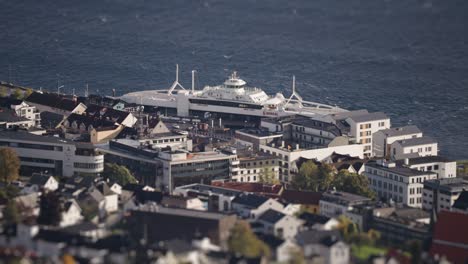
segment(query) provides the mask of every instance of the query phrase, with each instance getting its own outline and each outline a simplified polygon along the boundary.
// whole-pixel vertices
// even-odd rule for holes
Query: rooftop
[[[248,207],[252,208],[256,208],[260,206],[266,202],[269,198],[253,194],[240,193],[237,197],[233,199],[232,203],[241,204]]]
[[[42,143],[59,144],[75,144],[74,142],[69,140],[57,137],[51,136],[43,136],[37,135],[22,131],[15,131],[17,132],[9,131],[0,131],[0,139],[4,139],[16,141],[16,140],[21,141],[26,141],[38,143],[38,142]]]
[[[274,224],[281,220],[281,219],[286,215],[282,213],[272,209],[269,209],[263,213],[259,218],[259,220],[272,224]]]
[[[444,179],[439,179],[427,180],[423,182],[425,188],[437,189],[442,191],[453,192],[460,192],[464,190],[468,190],[468,181],[465,180],[461,178],[442,178]]]
[[[275,196],[279,194],[282,189],[282,185],[275,185],[259,183],[243,182],[212,182],[212,186],[221,187],[228,189],[231,189],[239,191],[246,192],[257,193],[269,196]]]
[[[413,176],[420,176],[432,174],[435,174],[435,172],[425,171],[420,171],[415,169],[411,169],[409,168],[396,165],[395,167],[389,167],[378,164],[374,161],[370,161],[364,166],[382,170],[396,174],[400,176],[412,177]]]
[[[69,111],[71,111],[75,109],[79,103],[73,100],[64,98],[61,96],[54,93],[50,93],[34,92],[25,100],[28,102],[30,102],[55,108],[64,110]]]
[[[384,113],[382,112],[375,112],[373,113],[363,113],[350,116],[348,117],[352,120],[357,123],[367,122],[381,120],[385,120],[390,118]]]
[[[202,211],[177,208],[171,208],[147,204],[140,209],[135,211],[152,214],[152,213],[156,214],[175,215],[173,216],[186,217],[203,219],[216,220],[220,220],[224,218],[229,215],[219,213]]]
[[[440,162],[444,163],[449,162],[455,162],[452,160],[450,160],[444,157],[438,156],[426,156],[422,157],[408,158],[409,165],[414,165],[432,163],[436,163]],[[402,165],[404,164],[404,160],[400,160],[396,162],[398,165]]]
[[[407,147],[423,145],[428,144],[432,144],[437,143],[437,141],[430,137],[424,136],[424,137],[408,139],[398,141],[402,147]]]
[[[0,122],[9,122],[7,123],[20,122],[29,121],[29,119],[23,117],[17,116],[16,112],[12,110],[8,109],[0,108]]]
[[[312,119],[310,118],[304,117],[300,117],[302,118],[296,118],[293,122],[294,125],[303,126],[305,127],[328,131],[336,136],[340,136],[342,135],[341,131],[335,124]]]
[[[454,203],[452,207],[456,209],[458,209],[464,211],[468,210],[468,190],[463,190],[465,191],[462,191],[457,199]]]
[[[413,125],[408,125],[410,126],[398,127],[381,130],[380,132],[384,133],[387,137],[393,137],[406,135],[422,133],[420,129],[417,126]]]
[[[350,205],[359,204],[371,201],[371,199],[366,197],[349,193],[345,192],[332,191],[328,191],[328,192],[323,193],[321,200],[342,204]]]
[[[235,196],[242,193],[242,191],[235,190],[226,188],[196,183],[197,184],[193,184],[182,186],[176,187],[176,189],[189,190],[191,190],[203,193],[211,193],[223,195],[228,196]]]

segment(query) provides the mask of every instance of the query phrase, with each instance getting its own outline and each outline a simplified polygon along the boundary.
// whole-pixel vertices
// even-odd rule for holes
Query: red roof
[[[430,252],[433,255],[446,256],[448,260],[457,263],[466,263],[468,260],[468,214],[445,211],[441,211],[438,215],[433,236],[432,246]]]
[[[240,182],[220,182],[212,181],[211,185],[228,189],[230,189],[247,192],[254,193],[271,197],[277,197],[281,191],[283,187],[280,185],[273,185],[260,183]]]

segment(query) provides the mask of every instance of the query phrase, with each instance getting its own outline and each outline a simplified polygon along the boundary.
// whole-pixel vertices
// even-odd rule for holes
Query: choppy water
[[[190,70],[197,69],[200,85],[221,83],[230,70],[237,69],[245,80],[270,92],[282,91],[288,95],[290,91],[291,74],[296,74],[298,90],[305,99],[335,104],[351,109],[366,108],[373,111],[382,110],[391,116],[394,125],[415,124],[440,141],[441,154],[453,158],[468,158],[468,10],[468,1],[464,0],[237,0],[230,1],[212,0],[155,0],[151,1],[133,0],[43,0],[0,0],[0,79],[28,86],[55,89],[58,78],[68,92],[75,88],[78,93],[82,93],[87,82],[92,91],[108,95],[113,87],[120,93],[137,90],[168,87],[173,80],[175,62],[181,65],[183,85],[190,87]]]

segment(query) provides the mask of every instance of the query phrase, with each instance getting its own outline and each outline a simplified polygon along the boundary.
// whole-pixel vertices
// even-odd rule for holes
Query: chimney
[[[296,150],[299,150],[299,144],[296,144]]]
[[[407,167],[409,164],[409,158],[405,158],[404,161],[404,163]]]
[[[284,148],[285,144],[285,142],[283,141],[281,141],[281,147]]]

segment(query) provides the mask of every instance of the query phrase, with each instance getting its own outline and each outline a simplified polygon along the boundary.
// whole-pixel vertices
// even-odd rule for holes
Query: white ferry
[[[234,118],[239,116],[260,117],[272,117],[285,116],[297,114],[308,116],[324,115],[347,111],[336,106],[332,106],[303,100],[301,96],[295,91],[295,79],[293,75],[292,95],[287,99],[281,92],[271,96],[266,94],[262,89],[255,87],[251,87],[234,72],[222,85],[212,86],[206,86],[201,90],[194,90],[194,71],[192,71],[192,90],[185,89],[178,81],[178,67],[177,65],[176,75],[176,79],[172,86],[168,89],[160,90],[151,90],[128,93],[120,97],[120,99],[129,103],[133,103],[157,107],[163,111],[183,117],[192,116],[205,117],[208,115],[214,115],[220,117],[229,117]]]

